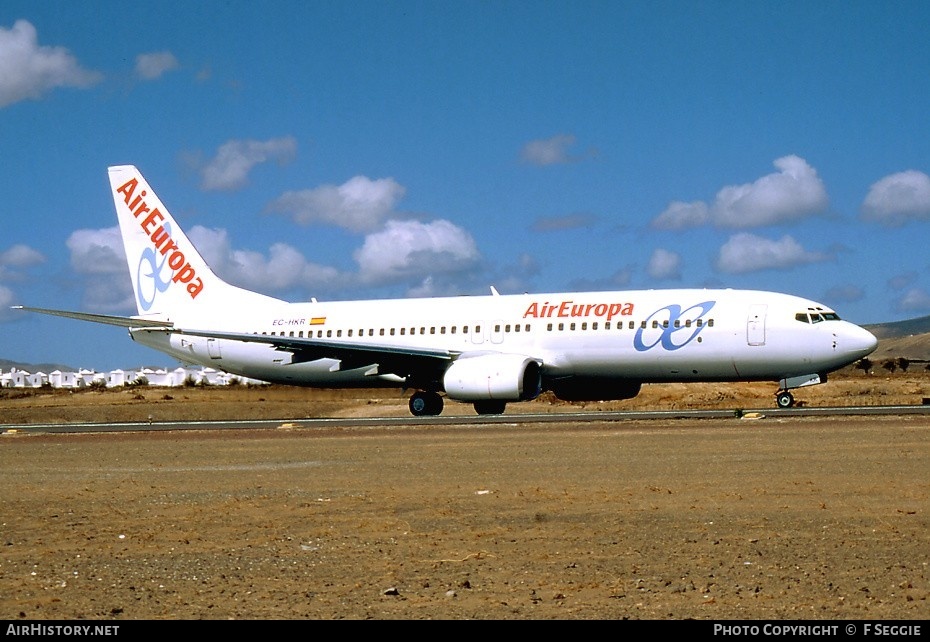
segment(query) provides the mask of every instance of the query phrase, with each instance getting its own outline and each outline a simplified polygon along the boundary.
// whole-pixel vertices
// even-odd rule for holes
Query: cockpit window
[[[841,319],[835,312],[827,311],[821,308],[811,308],[804,312],[796,313],[795,318],[798,322],[813,324],[819,323],[825,321],[837,321]]]

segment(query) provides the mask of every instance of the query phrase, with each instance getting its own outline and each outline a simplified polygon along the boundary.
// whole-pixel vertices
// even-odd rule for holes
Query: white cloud
[[[873,221],[890,226],[899,226],[913,220],[930,220],[930,176],[915,170],[909,170],[884,177],[871,186],[861,208],[863,220]]]
[[[201,169],[202,188],[206,190],[231,190],[240,188],[246,184],[249,172],[255,165],[271,160],[283,164],[291,161],[296,153],[297,143],[293,137],[284,137],[265,141],[247,140],[233,140],[222,145],[218,150],[216,156]]]
[[[0,108],[29,98],[35,101],[53,89],[60,87],[87,87],[99,82],[102,77],[99,73],[83,69],[74,57],[63,47],[38,46],[36,28],[26,20],[17,20],[11,30],[0,27]]]
[[[179,63],[175,56],[171,52],[166,51],[159,52],[140,54],[136,57],[136,64],[135,71],[138,76],[146,80],[151,80],[159,78],[165,73],[178,67]]]
[[[118,227],[112,227],[98,230],[84,229],[74,230],[65,243],[70,251],[70,262],[76,273],[81,274],[103,274],[126,273],[127,266],[121,234]]]
[[[825,295],[825,299],[832,302],[853,302],[862,300],[865,295],[864,289],[857,285],[848,284],[835,286],[829,289]]]
[[[23,270],[42,263],[46,260],[45,256],[36,250],[28,246],[21,244],[17,244],[12,246],[6,250],[0,252],[0,282],[23,281],[26,277]]]
[[[677,280],[681,278],[681,257],[676,253],[660,248],[653,251],[647,267],[647,272],[649,276],[655,279],[668,279]]]
[[[81,229],[74,231],[66,241],[74,274],[82,280],[85,287],[83,305],[92,310],[109,313],[135,313],[136,311],[122,240],[118,227],[97,230]]]
[[[724,187],[718,192],[712,205],[697,201],[690,203],[674,202],[651,223],[657,229],[678,230],[711,222],[718,227],[733,228],[747,228],[779,224],[796,220],[825,211],[829,203],[825,188],[816,171],[803,159],[793,154],[775,160],[774,165],[779,171],[762,177],[751,183]]]
[[[531,141],[525,144],[521,151],[521,157],[523,161],[530,164],[543,166],[566,163],[572,160],[568,154],[568,148],[575,144],[576,138],[572,135],[563,134],[554,136],[548,139]]]
[[[674,201],[658,216],[651,223],[653,228],[665,230],[678,230],[700,226],[706,224],[709,220],[709,210],[707,204],[701,201],[697,201],[689,203]]]
[[[826,255],[807,251],[791,236],[784,236],[777,242],[748,233],[739,233],[732,236],[720,249],[716,264],[718,270],[725,273],[738,274],[768,269],[785,269],[805,264],[825,261],[831,258]]]
[[[480,258],[474,239],[464,230],[445,220],[438,220],[428,223],[390,220],[382,231],[368,235],[362,247],[353,254],[360,268],[359,276],[362,282],[372,284],[396,282],[411,278],[459,272],[472,268],[479,262]]]
[[[895,303],[895,309],[901,312],[923,312],[930,311],[930,293],[921,288],[912,288],[907,292]]]
[[[394,206],[405,195],[405,188],[391,178],[373,180],[363,176],[356,176],[340,186],[326,185],[314,189],[286,192],[270,204],[267,209],[288,214],[298,224],[327,223],[356,232],[367,232],[376,229],[391,212]]]
[[[46,260],[45,256],[38,251],[23,244],[17,244],[0,253],[0,266],[5,266],[21,268],[22,267],[28,267],[42,263]]]
[[[16,311],[10,309],[13,304],[14,306],[14,295],[12,290],[4,286],[0,285],[0,321],[10,320],[15,318]]]
[[[911,271],[890,277],[887,282],[888,286],[892,289],[897,290],[902,290],[917,281],[919,274],[915,271]]]
[[[814,169],[798,156],[791,155],[777,159],[774,163],[779,172],[767,175],[750,184],[725,187],[719,191],[711,210],[714,222],[719,226],[742,228],[776,224],[798,219],[825,210],[828,204],[825,187]]]
[[[270,247],[268,257],[258,252],[232,249],[226,230],[194,226],[189,233],[189,238],[215,273],[221,278],[239,286],[267,293],[284,291],[292,288],[326,289],[331,290],[345,280],[336,269],[308,262],[299,251],[284,243],[277,243]]]

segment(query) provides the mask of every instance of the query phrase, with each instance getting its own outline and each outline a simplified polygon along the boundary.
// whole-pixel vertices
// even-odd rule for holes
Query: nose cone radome
[[[853,324],[849,324],[849,326],[843,334],[844,352],[857,359],[864,357],[870,354],[877,348],[878,342],[877,338],[869,331]]]

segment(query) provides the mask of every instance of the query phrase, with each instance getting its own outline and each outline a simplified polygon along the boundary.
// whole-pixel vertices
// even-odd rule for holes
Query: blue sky
[[[930,4],[923,2],[527,2],[45,2],[4,0],[0,10],[0,358],[104,369],[170,364],[168,358],[132,343],[121,329],[10,311],[15,304],[121,314],[135,313],[106,174],[108,165],[135,164],[221,276],[235,283],[290,300],[485,294],[491,284],[503,293],[598,289],[725,287],[777,290],[819,300],[858,324],[885,322],[930,315]]]

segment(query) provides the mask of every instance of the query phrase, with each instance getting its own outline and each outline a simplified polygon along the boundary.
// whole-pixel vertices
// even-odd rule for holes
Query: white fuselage
[[[807,374],[826,373],[853,362],[875,349],[875,338],[864,329],[840,319],[817,303],[794,296],[762,291],[676,290],[598,292],[278,304],[265,309],[211,310],[208,318],[172,319],[187,328],[209,328],[256,335],[305,338],[353,345],[446,350],[460,358],[489,353],[525,355],[540,362],[544,379],[567,377],[619,378],[645,382],[778,380]],[[343,371],[333,358],[291,364],[291,354],[262,343],[134,330],[134,339],[187,361],[266,381],[315,386],[364,385],[402,385],[404,380],[394,375],[379,373],[373,363]]]

